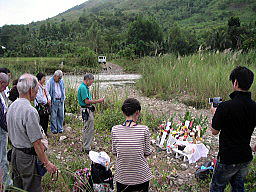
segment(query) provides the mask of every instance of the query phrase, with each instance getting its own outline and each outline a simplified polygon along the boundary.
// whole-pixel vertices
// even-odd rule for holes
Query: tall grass
[[[226,53],[198,53],[193,55],[182,57],[177,57],[173,55],[167,55],[156,58],[145,57],[139,64],[139,68],[143,76],[141,80],[137,84],[138,88],[141,89],[144,94],[148,96],[156,96],[164,99],[168,99],[176,96],[189,95],[190,100],[195,103],[198,107],[203,106],[207,103],[207,98],[210,97],[219,96],[227,99],[229,94],[232,90],[232,86],[229,77],[231,71],[238,65],[245,66],[256,72],[256,52],[253,51],[246,54],[234,53],[224,54]],[[256,86],[255,82],[250,90],[255,91]]]

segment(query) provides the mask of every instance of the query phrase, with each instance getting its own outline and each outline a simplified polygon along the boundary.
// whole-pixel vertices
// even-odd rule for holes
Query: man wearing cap
[[[4,187],[11,185],[12,185],[12,181],[8,173],[9,171],[7,157],[7,138],[8,140],[7,129],[6,117],[7,107],[7,102],[3,99],[4,91],[8,85],[9,83],[9,79],[8,75],[4,73],[0,73],[0,171],[2,174],[3,178],[0,178],[0,183],[4,182],[3,183]]]
[[[65,92],[64,81],[62,80],[63,74],[61,70],[57,70],[56,72],[55,70],[54,76],[50,78],[47,82],[46,86],[46,90],[47,90],[50,96],[49,100],[51,100],[51,110],[50,127],[51,131],[53,134],[62,133],[63,131],[64,114],[64,110]]]
[[[91,145],[94,135],[94,107],[92,104],[100,103],[104,102],[104,98],[101,98],[97,100],[93,100],[92,97],[91,92],[90,94],[89,88],[93,83],[94,82],[94,78],[93,74],[89,73],[86,73],[84,77],[83,83],[79,86],[78,91],[78,100],[79,104],[81,107],[82,115],[84,123],[83,136],[83,140],[84,146],[83,150],[88,154],[91,149]]]
[[[25,74],[20,77],[18,81],[17,88],[19,92],[19,98],[14,101],[8,110],[7,115],[7,126],[9,137],[13,147],[12,154],[11,162],[12,166],[12,174],[13,182],[14,186],[29,192],[42,192],[41,181],[42,177],[38,168],[44,169],[43,167],[50,173],[55,173],[57,170],[56,166],[49,161],[45,151],[47,148],[47,144],[44,139],[44,132],[42,128],[39,123],[39,116],[37,110],[32,106],[30,102],[34,100],[37,94],[38,90],[38,82],[36,77],[30,74]]]

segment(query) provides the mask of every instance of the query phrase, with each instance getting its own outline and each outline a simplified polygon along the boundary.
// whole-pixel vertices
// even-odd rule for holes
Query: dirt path
[[[102,66],[103,70],[102,68],[102,73],[113,74],[123,74],[124,72],[122,67],[118,65],[108,62],[106,64]]]

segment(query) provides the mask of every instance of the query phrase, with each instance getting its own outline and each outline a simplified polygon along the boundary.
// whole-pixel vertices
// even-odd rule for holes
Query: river
[[[99,86],[99,88],[104,89],[106,89],[110,87],[122,87],[126,85],[128,85],[135,84],[137,80],[141,78],[141,75],[137,74],[107,74],[101,73],[103,74],[98,74],[94,76],[95,82],[94,84]],[[63,78],[66,86],[77,88],[81,83],[83,80],[83,76],[81,75],[64,75]]]

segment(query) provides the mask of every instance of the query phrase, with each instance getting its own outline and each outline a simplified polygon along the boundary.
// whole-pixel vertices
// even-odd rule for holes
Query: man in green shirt
[[[100,103],[104,102],[104,98],[101,98],[97,100],[93,100],[89,88],[92,85],[94,81],[94,77],[91,73],[87,73],[84,77],[83,83],[79,86],[78,91],[78,102],[81,107],[82,115],[84,123],[83,135],[84,151],[88,154],[91,149],[91,145],[94,135],[94,107],[92,104]]]

